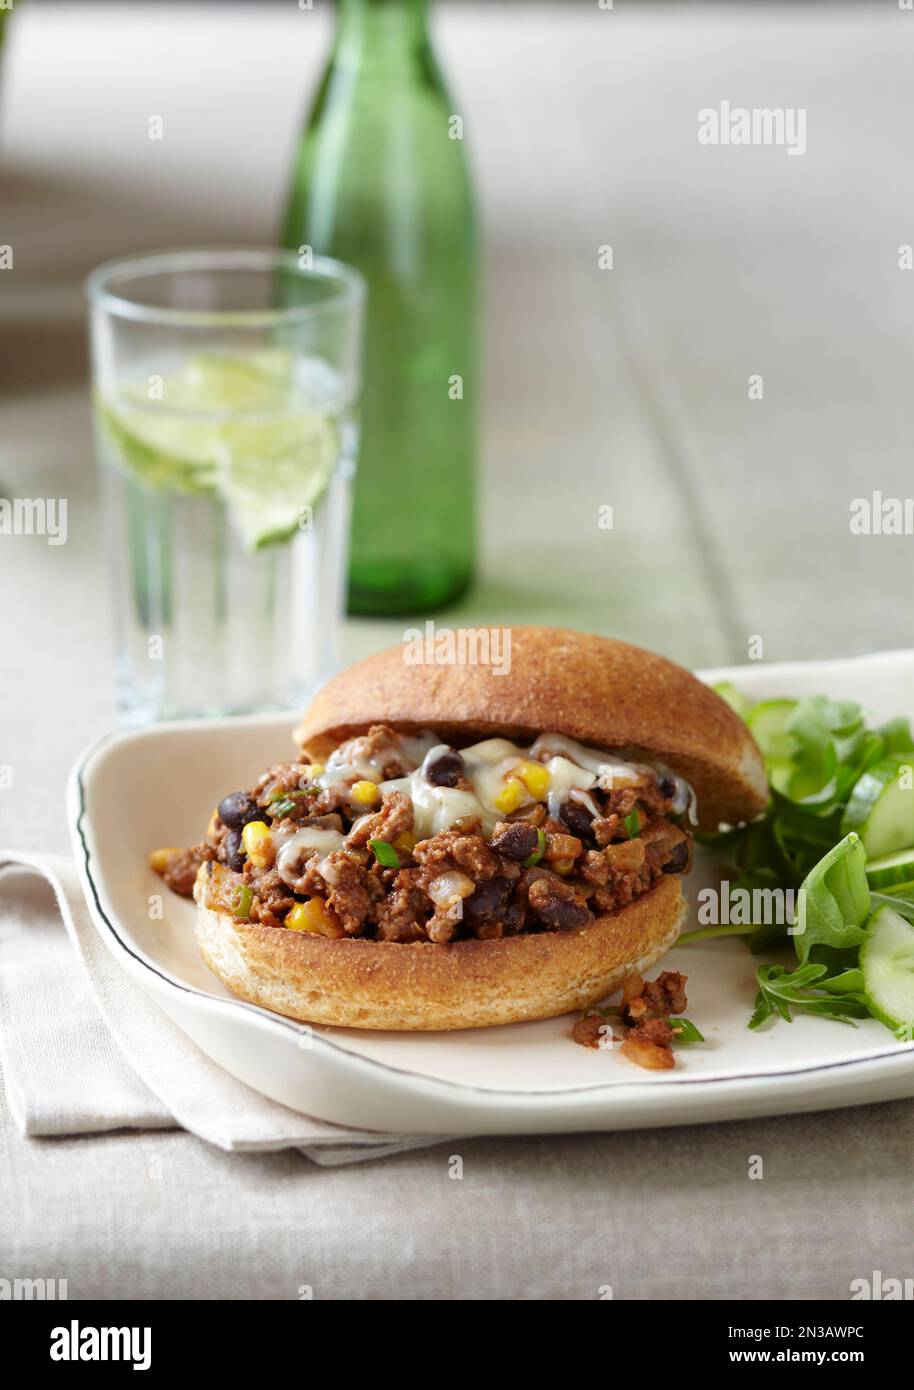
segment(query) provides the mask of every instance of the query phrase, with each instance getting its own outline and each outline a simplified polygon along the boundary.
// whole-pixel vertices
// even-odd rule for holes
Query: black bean
[[[505,935],[515,934],[521,931],[524,923],[525,909],[525,902],[517,896],[512,896],[507,905],[502,915],[502,921],[503,931]]]
[[[219,817],[223,824],[232,829],[240,829],[249,822],[261,818],[262,813],[246,792],[238,791],[227,796],[219,803],[218,810]]]
[[[529,906],[538,919],[552,929],[563,931],[579,929],[587,924],[591,919],[591,912],[565,884],[552,886],[548,880],[539,880],[531,885],[528,897]]]
[[[560,817],[571,833],[582,840],[586,844],[593,842],[592,823],[593,815],[582,803],[570,799],[565,801],[560,810]]]
[[[228,867],[236,872],[243,872],[246,857],[242,844],[242,838],[240,830],[234,829],[229,831],[224,843],[225,861]]]
[[[498,826],[490,842],[490,847],[506,858],[520,862],[531,856],[538,848],[538,837],[536,828],[528,823],[522,822],[511,822]]]
[[[689,847],[687,841],[681,841],[675,846],[669,859],[662,867],[663,873],[668,874],[682,872],[686,867],[689,857]]]
[[[454,788],[458,785],[464,774],[464,763],[460,754],[455,749],[449,749],[431,761],[426,761],[424,769],[426,778],[431,784],[445,787]]]
[[[495,877],[479,884],[473,894],[464,900],[464,921],[471,927],[500,916],[504,913],[513,886],[510,880],[500,877]]]

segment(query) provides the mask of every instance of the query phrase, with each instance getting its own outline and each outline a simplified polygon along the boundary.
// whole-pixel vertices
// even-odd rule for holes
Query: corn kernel
[[[287,929],[338,938],[345,934],[337,915],[320,897],[314,897],[303,903],[297,903],[286,916],[285,923]]]
[[[379,787],[374,783],[367,780],[359,780],[352,785],[350,793],[352,800],[362,805],[373,805],[380,797]]]
[[[527,792],[525,786],[517,779],[511,779],[506,784],[502,791],[497,794],[494,799],[495,807],[501,812],[507,814],[517,809],[523,801],[527,800]]]
[[[510,776],[520,778],[532,796],[537,800],[542,800],[548,791],[550,780],[549,770],[541,764],[533,761],[523,761],[512,769]]]
[[[149,858],[149,865],[157,874],[162,875],[165,873],[172,859],[182,852],[176,848],[161,848],[150,853]]]
[[[412,832],[404,831],[393,841],[393,847],[399,851],[410,853],[418,842],[417,837]]]
[[[324,763],[312,763],[307,766],[306,770],[310,781],[314,781],[322,775],[325,769]]]
[[[245,825],[242,831],[242,842],[248,858],[255,868],[266,869],[272,865],[275,856],[270,829],[264,821],[253,821]]]
[[[574,866],[574,860],[569,858],[550,861],[550,868],[556,873],[560,875],[566,876],[570,874]]]

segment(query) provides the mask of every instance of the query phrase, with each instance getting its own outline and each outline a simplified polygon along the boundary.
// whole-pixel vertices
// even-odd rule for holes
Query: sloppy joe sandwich
[[[263,772],[250,788],[224,794],[201,843],[185,851],[156,851],[151,862],[175,891],[196,897],[198,946],[211,969],[237,996],[298,1020],[371,1029],[456,1029],[538,1019],[586,1008],[659,959],[675,941],[686,913],[679,880],[690,869],[693,828],[742,823],[764,810],[768,794],[761,756],[744,724],[717,695],[680,667],[641,649],[613,640],[554,628],[512,628],[510,671],[496,675],[484,665],[410,665],[401,646],[374,655],[336,676],[317,694],[296,731],[297,754]]]

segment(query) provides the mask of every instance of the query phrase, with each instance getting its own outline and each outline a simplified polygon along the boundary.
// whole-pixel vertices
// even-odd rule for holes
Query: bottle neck
[[[427,23],[427,0],[337,0],[338,17],[336,43],[339,54],[373,67],[390,68],[411,57],[428,42]]]

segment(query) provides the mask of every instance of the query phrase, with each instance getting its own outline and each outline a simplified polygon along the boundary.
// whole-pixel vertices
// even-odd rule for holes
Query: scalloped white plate
[[[167,893],[164,920],[149,919],[146,900],[163,886],[146,866],[150,847],[195,842],[213,806],[226,791],[249,785],[264,767],[291,754],[293,716],[287,714],[160,725],[108,736],[87,750],[70,775],[67,807],[73,842],[92,916],[103,938],[129,975],[219,1064],[255,1089],[299,1111],[353,1126],[414,1133],[512,1133],[634,1128],[820,1109],[914,1095],[914,1052],[872,1019],[853,1027],[807,1016],[750,1033],[745,1026],[754,995],[754,959],[738,939],[675,949],[663,964],[688,974],[689,1016],[705,1034],[706,1044],[681,1047],[674,1072],[648,1073],[629,1064],[616,1052],[587,1050],[570,1042],[571,1018],[456,1033],[409,1034],[306,1027],[233,998],[198,958],[193,933],[194,905]],[[753,698],[821,692],[860,700],[877,719],[914,712],[914,651],[824,662],[744,667],[701,673],[709,681],[728,679]],[[691,900],[704,885],[719,887],[721,872],[701,854],[687,883]]]

